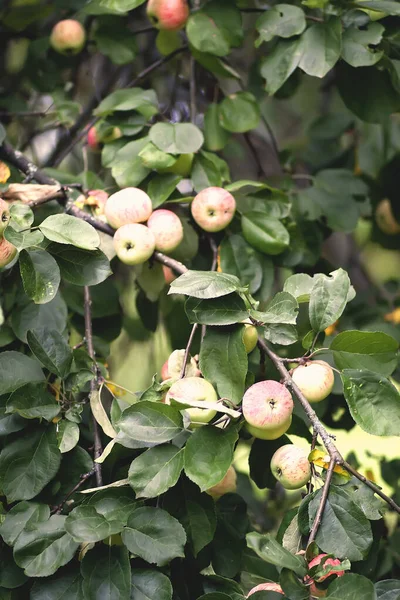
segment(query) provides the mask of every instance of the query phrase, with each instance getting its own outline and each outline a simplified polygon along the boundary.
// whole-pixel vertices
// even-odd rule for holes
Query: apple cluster
[[[16,247],[4,238],[4,232],[9,222],[10,218],[10,213],[8,203],[2,199],[0,199],[0,268],[2,268],[9,264],[14,258],[17,252]]]

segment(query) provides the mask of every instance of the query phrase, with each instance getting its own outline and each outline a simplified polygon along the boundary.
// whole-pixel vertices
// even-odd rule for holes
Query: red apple
[[[237,475],[235,470],[233,466],[231,465],[222,480],[217,484],[205,491],[210,495],[216,500],[220,498],[224,495],[228,493],[236,492],[237,486]]]
[[[122,262],[128,265],[136,265],[141,264],[150,258],[154,251],[155,247],[155,238],[151,231],[144,225],[135,223],[124,225],[117,230],[113,238],[115,250],[118,257]]]
[[[316,360],[314,361],[308,361],[305,365],[300,365],[293,371],[292,378],[307,399],[311,403],[316,403],[321,401],[327,397],[332,391],[334,383],[334,374],[330,365],[324,361],[320,360]]]
[[[10,215],[9,206],[7,202],[0,198],[0,237],[2,237],[5,229],[6,228],[8,224],[10,219]]]
[[[149,0],[147,7],[147,16],[155,27],[161,30],[175,30],[183,28],[189,16],[189,8],[187,0]]]
[[[152,205],[151,200],[147,194],[141,189],[133,187],[128,187],[117,192],[111,195],[106,202],[104,211],[109,224],[116,229],[123,225],[137,223],[146,222],[152,214]]]
[[[88,130],[87,137],[87,142],[92,151],[97,152],[101,150],[100,142],[98,136],[95,126],[93,126]]]
[[[307,452],[301,448],[290,444],[279,447],[272,457],[270,465],[272,473],[276,479],[280,482],[285,489],[294,490],[301,488],[308,482],[311,476],[311,469]]]
[[[177,277],[177,276],[171,268],[164,265],[163,265],[162,269],[163,269],[164,278],[167,285],[170,285]]]
[[[284,385],[272,380],[267,380],[252,385],[246,392],[243,398],[242,407],[244,417],[247,423],[247,428],[251,434],[258,438],[271,440],[276,439],[285,433],[290,427],[294,405],[293,400],[290,393]]]
[[[4,237],[0,239],[0,268],[2,268],[9,264],[14,258],[17,252],[17,248],[9,242],[8,242]]]
[[[344,575],[346,571],[330,571],[325,575],[315,578],[311,578],[307,575],[305,578],[305,583],[310,585],[310,592],[313,598],[319,598],[327,596],[327,590],[323,589],[319,589],[315,584],[315,582],[319,583],[324,581],[329,577],[333,575],[340,577]],[[311,569],[316,566],[320,564],[323,558],[327,556],[327,553],[322,553],[310,561],[307,568]],[[328,566],[338,566],[342,563],[339,559],[327,558],[323,565],[324,568]]]
[[[153,212],[148,221],[147,225],[154,235],[156,240],[156,249],[165,253],[171,252],[177,248],[183,239],[183,228],[180,219],[174,212],[164,209],[160,209]]]
[[[247,596],[248,599],[249,597],[257,592],[264,591],[271,591],[279,593],[283,595],[284,595],[284,593],[280,585],[276,583],[271,582],[267,583],[263,583],[256,586],[250,590]]]
[[[67,19],[59,22],[53,27],[50,38],[50,44],[54,50],[62,54],[78,54],[83,48],[85,43],[86,37],[85,29],[80,22],[72,19]]]
[[[226,228],[232,220],[234,216],[236,208],[236,202],[233,196],[227,191],[222,188],[216,187],[211,187],[203,190],[193,199],[191,206],[191,212],[194,219],[199,226],[204,230],[208,232],[217,232]]]

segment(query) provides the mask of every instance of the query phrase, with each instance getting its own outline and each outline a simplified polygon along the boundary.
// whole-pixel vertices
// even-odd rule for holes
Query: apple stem
[[[198,327],[198,323],[195,323],[192,328],[187,345],[185,351],[183,362],[180,374],[180,379],[184,378],[185,376],[186,368],[189,358],[190,349],[196,332]]]

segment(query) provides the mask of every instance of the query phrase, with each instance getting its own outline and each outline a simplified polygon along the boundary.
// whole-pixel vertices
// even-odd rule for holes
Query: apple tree
[[[0,600],[263,600],[329,598],[333,600],[400,600],[400,482],[399,476],[400,394],[398,355],[400,314],[400,4],[394,0],[292,0],[288,3],[239,0],[3,0],[0,8],[0,414]],[[360,435],[376,459],[374,471],[365,467],[358,452]],[[375,448],[386,437],[387,456]],[[352,447],[340,447],[346,431]]]

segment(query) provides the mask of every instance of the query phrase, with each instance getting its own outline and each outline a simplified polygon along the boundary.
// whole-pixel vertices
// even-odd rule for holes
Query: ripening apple
[[[80,22],[72,19],[67,19],[59,22],[53,27],[50,38],[50,44],[54,50],[62,54],[71,54],[69,55],[77,54],[82,50],[85,44],[86,36],[85,30]]]
[[[104,215],[104,211],[105,205],[109,195],[106,191],[99,189],[89,190],[88,195],[85,201],[85,205],[93,208],[96,216],[100,216]]]
[[[324,361],[320,360],[313,361],[310,361],[303,365],[300,365],[293,371],[292,378],[306,398],[311,403],[317,403],[325,399],[332,391],[334,383],[334,374],[330,365]]]
[[[177,30],[183,28],[189,16],[189,8],[187,0],[149,0],[147,6],[147,15],[153,25],[160,30]]]
[[[0,269],[11,263],[15,256],[17,252],[17,248],[8,241],[4,237],[0,239]]]
[[[171,252],[177,248],[183,239],[183,229],[182,224],[178,216],[173,211],[162,209],[154,211],[148,220],[147,225],[154,235],[156,240],[156,249],[164,253],[168,253]]]
[[[163,382],[169,379],[178,380],[182,369],[185,353],[185,349],[177,349],[172,352],[168,359],[163,365],[161,371],[161,378]],[[187,362],[185,370],[185,377],[200,377],[201,373],[198,367],[196,361],[192,356],[188,362]]]
[[[194,219],[199,226],[204,230],[208,232],[217,232],[226,228],[232,220],[234,216],[236,208],[236,202],[233,196],[227,191],[219,187],[210,187],[201,191],[193,200],[191,206],[191,212]]]
[[[97,131],[95,126],[93,126],[89,128],[87,135],[87,141],[88,145],[94,153],[95,152],[99,152],[101,149],[100,142]]]
[[[227,493],[232,493],[236,492],[237,486],[237,475],[235,470],[233,466],[231,465],[222,480],[217,484],[205,491],[212,496],[214,500],[217,500]]]
[[[108,222],[111,226],[117,229],[123,225],[129,224],[146,222],[150,217],[152,213],[152,203],[150,197],[141,189],[133,187],[129,187],[112,194],[107,200],[104,211]]]
[[[246,427],[253,436],[260,439],[273,440],[283,435],[290,427],[294,405],[292,397],[286,387],[278,382],[271,380],[266,380],[253,385],[248,389],[244,395],[242,403],[243,414],[247,423]]]
[[[165,282],[168,286],[169,285],[177,278],[177,276],[171,268],[164,265],[162,266]]]
[[[216,403],[218,399],[217,393],[211,383],[206,380],[199,377],[186,377],[175,382],[168,391],[166,398],[166,404],[170,404],[172,399],[184,403],[187,401]],[[190,418],[191,424],[194,427],[206,424],[216,415],[216,411],[212,409],[193,408],[189,408],[185,410]]]
[[[258,338],[258,333],[256,327],[250,324],[245,324],[244,329],[243,336],[243,340],[247,354],[251,353],[255,348],[257,344]]]
[[[294,490],[301,488],[308,482],[311,476],[311,468],[307,452],[301,448],[290,444],[279,447],[272,457],[270,465],[272,473],[285,489]]]
[[[270,583],[263,583],[256,586],[250,590],[247,596],[248,599],[249,597],[257,592],[266,591],[270,591],[279,593],[283,595],[284,595],[284,593],[280,585],[276,583],[272,582],[268,582]]]
[[[310,585],[310,592],[313,598],[319,598],[324,597],[328,594],[326,589],[319,589],[315,584],[315,582],[319,583],[324,581],[329,577],[333,575],[340,577],[344,575],[346,571],[332,571],[327,573],[327,574],[317,578],[311,578],[307,575],[304,580],[305,584]],[[327,553],[322,553],[311,560],[308,565],[308,569],[315,567],[320,564],[323,558],[327,556]],[[339,559],[329,558],[323,563],[323,567],[330,566],[338,566],[342,563]]]
[[[376,208],[375,214],[376,222],[380,230],[384,233],[388,235],[396,235],[400,233],[400,225],[397,221],[393,213],[391,202],[386,198],[381,200],[378,204]]]
[[[153,234],[145,225],[135,223],[124,225],[117,230],[113,239],[115,251],[119,259],[124,263],[128,265],[135,265],[142,264],[151,257],[155,249],[155,239]]]
[[[9,206],[7,202],[0,198],[0,239],[3,235],[4,231],[6,228],[8,224],[10,219],[10,215]]]
[[[399,267],[400,261],[400,251],[384,248],[380,245],[376,243],[368,242],[361,251],[360,258],[369,278],[376,284],[384,284],[391,280],[396,281],[400,281],[400,271]]]

